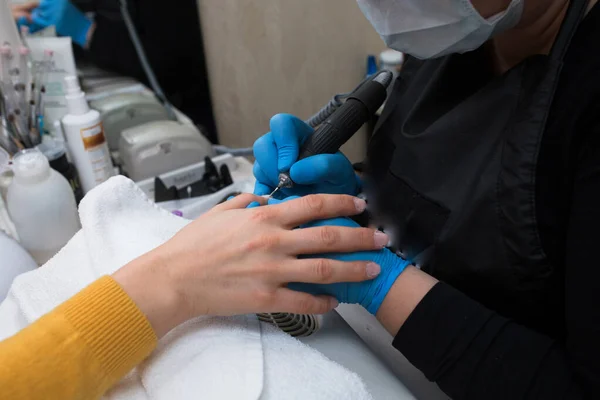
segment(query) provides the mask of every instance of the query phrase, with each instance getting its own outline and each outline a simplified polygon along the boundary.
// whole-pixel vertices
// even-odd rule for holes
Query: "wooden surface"
[[[384,48],[384,44],[360,11],[354,0],[198,0],[216,120],[222,144],[238,147],[251,146],[256,138],[269,130],[269,118],[276,113],[292,113],[304,119],[314,113],[331,98],[334,93],[350,91],[365,75],[367,54],[377,54]],[[343,149],[352,161],[360,161],[364,154],[366,141],[364,135],[358,135]]]

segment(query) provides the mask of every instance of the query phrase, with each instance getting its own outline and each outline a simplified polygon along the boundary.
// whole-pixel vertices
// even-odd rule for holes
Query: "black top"
[[[431,380],[436,382],[452,399],[600,399],[600,270],[597,266],[595,251],[600,242],[600,55],[596,50],[600,32],[600,6],[596,5],[585,19],[569,49],[543,140],[538,164],[536,201],[538,222],[542,243],[548,257],[563,266],[564,284],[564,300],[552,311],[556,319],[565,320],[561,327],[546,323],[541,319],[523,326],[511,320],[511,315],[502,316],[443,283],[438,284],[420,303],[396,336],[393,345]],[[543,314],[549,310],[539,310]]]

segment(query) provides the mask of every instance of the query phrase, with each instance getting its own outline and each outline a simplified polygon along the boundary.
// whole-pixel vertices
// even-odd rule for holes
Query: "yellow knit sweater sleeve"
[[[157,339],[147,319],[118,284],[111,277],[103,277],[90,285],[72,298],[12,337],[0,342],[0,399],[19,400],[23,399],[66,400],[98,398],[152,352],[156,344]]]

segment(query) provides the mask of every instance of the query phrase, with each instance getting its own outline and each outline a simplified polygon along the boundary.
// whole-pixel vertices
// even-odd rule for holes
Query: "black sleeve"
[[[497,314],[443,283],[438,284],[421,302],[395,337],[394,346],[401,352],[432,381],[436,382],[453,400],[472,399],[545,399],[600,399],[600,270],[598,266],[596,250],[600,244],[600,129],[595,129],[580,149],[574,181],[566,246],[565,298],[566,306],[565,322],[567,331],[566,339],[557,340],[546,337]]]

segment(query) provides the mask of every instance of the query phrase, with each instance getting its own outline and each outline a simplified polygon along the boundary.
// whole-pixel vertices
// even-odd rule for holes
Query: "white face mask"
[[[453,53],[464,53],[475,49],[479,47],[492,37],[515,26],[520,20],[523,10],[523,0],[512,0],[510,5],[505,11],[486,20],[478,13],[469,0],[357,0],[359,7],[385,42],[388,47],[411,55],[421,59],[435,58]]]

